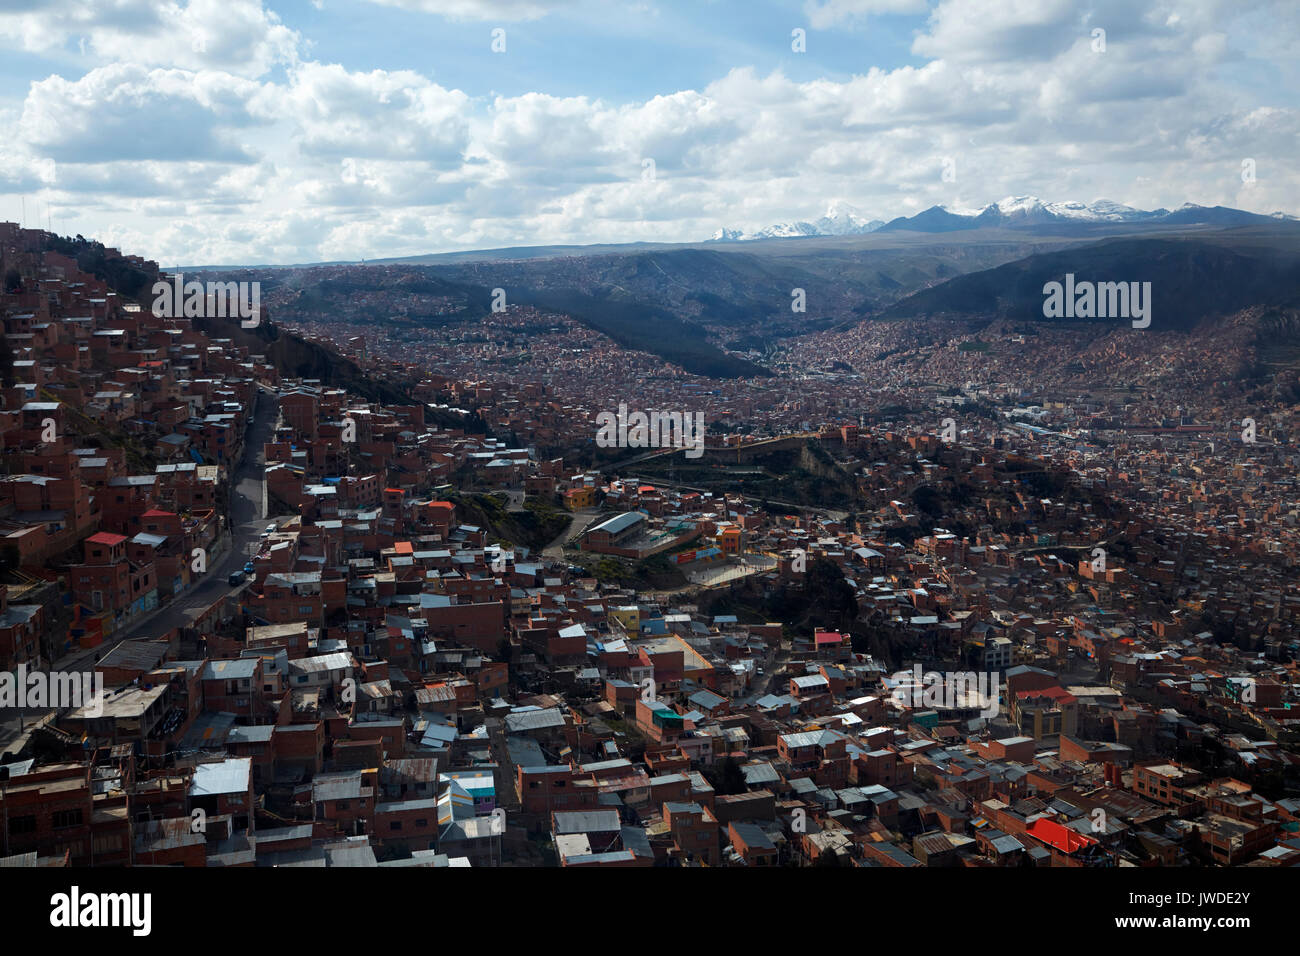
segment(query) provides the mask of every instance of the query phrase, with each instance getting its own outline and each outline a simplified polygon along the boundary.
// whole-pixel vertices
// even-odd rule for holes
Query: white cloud
[[[148,70],[139,66],[119,64],[94,69],[73,83],[56,75],[31,85],[18,126],[21,140],[34,150],[61,163],[109,163],[119,160],[200,160],[224,162],[246,162],[252,160],[235,131],[256,122],[246,109],[246,100],[257,88],[253,82],[219,72],[198,74],[175,70]]]
[[[167,19],[123,0],[90,26],[97,50],[114,50],[125,61],[90,65],[81,77],[49,76],[32,84],[18,112],[0,118],[15,134],[0,142],[0,195],[35,195],[54,205],[56,221],[168,262],[307,261],[519,244],[699,239],[723,225],[751,228],[821,214],[831,197],[842,197],[872,217],[888,219],[942,202],[978,206],[1006,195],[1033,193],[1055,200],[1108,198],[1147,208],[1190,201],[1295,213],[1300,173],[1294,153],[1300,115],[1291,105],[1263,105],[1249,83],[1261,71],[1290,69],[1273,39],[1269,61],[1252,59],[1251,34],[1295,17],[1266,3],[1203,5],[1164,0],[1136,10],[1121,0],[1098,0],[1084,12],[1055,0],[939,2],[911,47],[921,64],[833,79],[798,80],[775,68],[737,67],[698,89],[674,89],[632,102],[535,92],[478,98],[412,71],[359,70],[301,59],[298,45],[260,5],[230,0],[229,35],[215,34],[207,51],[225,49],[232,37],[260,37],[266,51],[234,65],[162,63],[163,49],[145,42],[138,60],[111,45],[133,15],[160,26]],[[31,48],[73,35],[84,6],[64,1],[44,33],[12,5],[0,25],[22,26]],[[194,0],[183,9],[217,28],[224,22],[204,0]],[[837,15],[888,12],[881,4],[836,4]],[[1255,159],[1258,179],[1247,187],[1238,175],[1242,158]],[[1089,47],[1094,23],[1107,29],[1106,53]],[[941,179],[944,158],[956,160],[956,182]],[[654,160],[654,180],[642,177],[646,159]],[[258,71],[280,61],[284,71]]]
[[[124,61],[145,66],[175,67],[192,70],[216,69],[245,76],[262,76],[276,63],[295,61],[300,37],[280,22],[277,15],[263,8],[260,0],[189,0],[185,5],[145,0],[10,0],[0,10],[0,38],[31,52],[53,52],[72,41],[90,57],[101,62]]]
[[[288,88],[268,85],[258,98],[257,109],[264,116],[277,118],[295,127],[293,140],[301,153],[319,156],[364,156],[431,160],[458,165],[460,154],[468,144],[469,99],[463,92],[446,89],[411,71],[352,73],[337,65],[309,63],[292,72]]]

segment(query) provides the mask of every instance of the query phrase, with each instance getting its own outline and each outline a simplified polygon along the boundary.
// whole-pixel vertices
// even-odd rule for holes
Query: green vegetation
[[[135,299],[146,294],[158,275],[147,272],[124,259],[107,257],[106,247],[102,243],[85,239],[81,234],[73,238],[54,236],[46,240],[45,248],[72,258],[77,262],[79,268],[106,282],[109,287],[127,299]]]
[[[685,587],[689,583],[682,571],[663,554],[656,554],[637,562],[613,556],[602,556],[586,565],[598,581],[641,590],[669,590]]]
[[[727,795],[745,793],[747,789],[743,771],[739,763],[732,756],[728,755],[715,764],[703,766],[701,773],[713,788],[716,795]]]
[[[523,546],[534,552],[539,551],[564,530],[570,520],[567,514],[544,503],[526,501],[522,512],[510,512],[496,495],[482,493],[449,495],[449,499],[456,507],[458,522],[483,528],[489,542],[498,542],[511,546]]]
[[[835,562],[819,557],[810,562],[803,577],[779,586],[769,595],[764,596],[755,588],[740,589],[704,602],[710,615],[732,613],[745,623],[783,622],[785,633],[809,635],[816,629],[849,631],[857,618],[858,607],[854,591]]]
[[[718,492],[736,492],[768,502],[782,501],[804,506],[851,510],[857,504],[857,485],[853,474],[836,460],[826,445],[815,439],[808,439],[797,448],[785,448],[754,455],[749,463],[757,470],[753,473],[738,473],[719,466],[734,465],[734,460],[725,462],[725,456],[709,454],[695,462],[675,455],[670,459],[651,459],[637,465],[638,472],[651,480],[666,478],[670,468],[676,481]],[[770,510],[782,512],[782,508],[773,504]]]

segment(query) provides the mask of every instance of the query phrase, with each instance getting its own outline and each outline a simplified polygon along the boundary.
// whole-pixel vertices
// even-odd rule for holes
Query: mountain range
[[[1220,227],[1300,220],[1282,212],[1264,215],[1222,206],[1208,207],[1189,202],[1175,209],[1141,210],[1103,198],[1089,203],[1075,201],[1051,202],[1030,196],[1008,197],[978,209],[937,204],[912,216],[889,220],[869,219],[853,206],[838,200],[830,204],[826,214],[816,220],[780,223],[751,232],[733,228],[718,229],[709,242],[731,242],[781,238],[858,235],[876,232],[905,231],[927,233],[943,233],[984,228],[1037,229],[1047,227],[1060,232],[1090,231],[1099,225],[1176,226],[1212,225]]]
[[[771,238],[797,238],[801,237],[859,235],[873,232],[886,225],[885,220],[865,219],[857,208],[840,201],[830,203],[825,215],[813,221],[801,221],[789,223],[779,223],[751,233],[735,229],[720,229],[709,241],[744,241]]]

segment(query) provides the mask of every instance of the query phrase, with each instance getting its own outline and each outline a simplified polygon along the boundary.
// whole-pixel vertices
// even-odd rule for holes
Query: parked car
[[[245,576],[244,571],[234,571],[229,577],[228,581],[229,585],[233,587],[238,586],[244,582]]]
[[[255,572],[255,564],[251,561],[247,561],[243,568],[243,572],[250,575]]]

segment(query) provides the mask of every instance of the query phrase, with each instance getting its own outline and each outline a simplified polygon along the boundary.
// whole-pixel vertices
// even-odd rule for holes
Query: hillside
[[[1154,329],[1188,329],[1211,317],[1227,315],[1255,305],[1293,306],[1300,303],[1300,231],[1286,227],[1271,234],[1248,233],[1236,239],[1228,235],[1206,239],[1118,239],[1070,249],[1033,255],[995,268],[961,276],[908,296],[882,311],[881,319],[944,315],[976,315],[1051,322],[1043,315],[1044,285],[1072,273],[1076,282],[1150,282]],[[1098,319],[1123,324],[1126,320]]]

